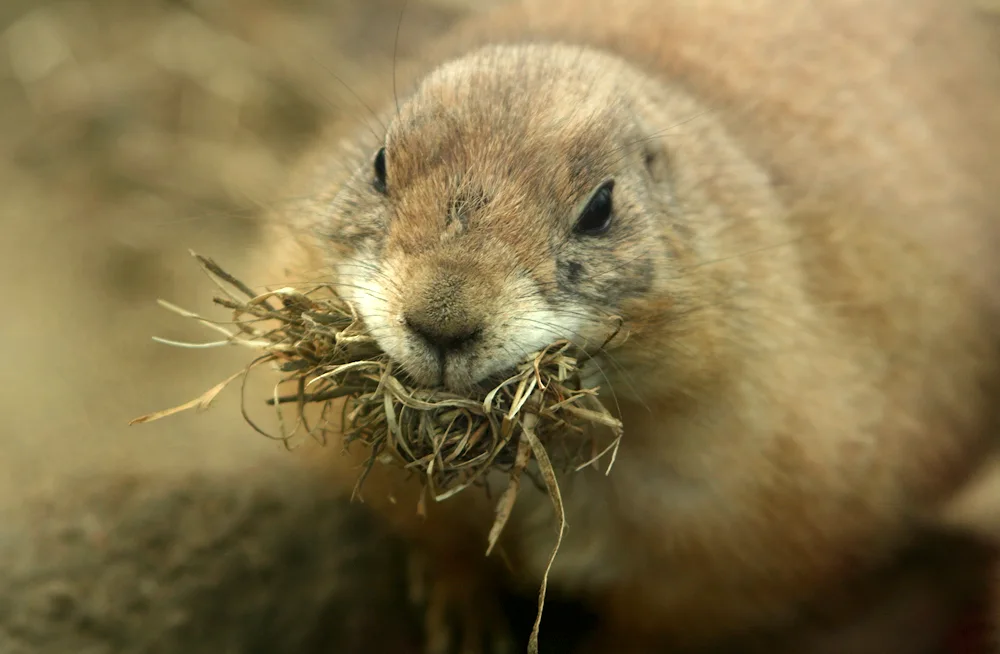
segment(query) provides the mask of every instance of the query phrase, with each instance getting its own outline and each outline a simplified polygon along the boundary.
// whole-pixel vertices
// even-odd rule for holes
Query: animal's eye
[[[612,193],[614,186],[614,179],[609,179],[600,185],[591,197],[575,224],[574,231],[578,234],[589,236],[597,236],[605,233],[610,226],[613,218],[612,203]]]
[[[374,178],[372,183],[375,190],[382,194],[387,194],[387,189],[386,172],[385,147],[380,148],[375,156],[373,164],[374,172]]]

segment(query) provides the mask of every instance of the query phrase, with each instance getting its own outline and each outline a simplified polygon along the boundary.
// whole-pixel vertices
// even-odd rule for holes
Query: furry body
[[[321,278],[340,283],[386,351],[417,379],[463,389],[503,370],[532,349],[563,336],[592,344],[608,334],[607,316],[622,315],[631,340],[598,364],[627,433],[611,476],[589,469],[562,482],[570,526],[549,580],[553,589],[585,599],[605,615],[610,642],[703,649],[751,634],[788,632],[911,546],[932,513],[971,473],[997,433],[1000,344],[997,333],[1000,226],[1000,69],[965,6],[943,0],[847,0],[835,2],[632,0],[526,0],[466,25],[423,62],[401,73],[398,110],[387,97],[384,141],[367,135],[319,149],[302,177],[311,199],[275,220],[278,270],[290,282]],[[427,520],[415,516],[416,487],[390,470],[377,470],[366,484],[365,498],[426,547],[453,593],[475,596],[481,574],[491,503],[470,494],[430,507]],[[512,567],[501,575],[528,590],[537,587],[555,537],[549,500],[526,485],[500,545]],[[597,236],[578,229],[596,193],[612,179],[613,222]],[[349,487],[366,452],[320,458]]]

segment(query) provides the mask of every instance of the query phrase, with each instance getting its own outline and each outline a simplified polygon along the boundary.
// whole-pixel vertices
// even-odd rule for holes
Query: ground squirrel
[[[1000,224],[1000,68],[964,4],[941,0],[851,0],[789,3],[785,0],[524,0],[470,21],[418,65],[400,69],[396,89],[386,89],[382,134],[360,129],[354,138],[319,147],[300,176],[308,199],[277,212],[268,255],[285,284],[320,278],[340,285],[384,350],[416,380],[463,390],[513,366],[525,353],[562,337],[593,346],[610,334],[609,316],[623,317],[628,343],[596,361],[609,404],[625,422],[625,436],[611,476],[590,469],[562,480],[569,527],[550,577],[551,589],[587,600],[603,614],[609,642],[707,649],[746,634],[791,629],[849,582],[890,564],[980,461],[996,431],[1000,349],[997,333]],[[484,620],[486,607],[476,603],[492,506],[471,491],[430,507],[426,520],[416,517],[414,487],[390,469],[375,469],[363,496],[424,545],[451,600]],[[499,572],[526,588],[536,588],[555,538],[549,499],[525,486],[501,543],[508,562]],[[327,448],[339,479],[353,486],[358,461]]]

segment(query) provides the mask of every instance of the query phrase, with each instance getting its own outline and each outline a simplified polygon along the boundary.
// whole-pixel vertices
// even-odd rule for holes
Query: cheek
[[[608,283],[621,275],[624,249],[616,232],[605,236],[571,239],[560,246],[551,273],[553,282],[549,286],[551,294],[564,300],[590,303],[606,301],[605,294]]]
[[[518,335],[524,349],[530,352],[544,347],[556,341],[563,340],[569,340],[582,345],[586,344],[587,337],[585,333],[586,314],[575,308],[565,308],[548,304],[530,308],[523,312],[520,320],[521,326]]]
[[[342,297],[352,304],[362,319],[367,329],[379,342],[382,348],[388,351],[393,351],[401,347],[402,336],[400,322],[395,315],[398,304],[398,293],[399,283],[392,267],[378,261],[372,256],[356,256],[344,258],[336,267],[337,279],[337,287]]]
[[[555,289],[560,298],[614,311],[628,300],[647,297],[652,289],[655,277],[654,257],[659,255],[648,244],[637,239],[630,239],[624,243],[612,241],[596,244],[590,250],[577,252],[567,251],[559,261],[556,274],[557,283]]]
[[[523,277],[516,283],[507,288],[505,293],[507,301],[500,304],[504,308],[498,314],[501,335],[520,351],[526,354],[544,347],[558,340],[570,340],[582,345],[593,337],[592,329],[599,321],[595,320],[593,311],[586,306],[565,298],[559,299],[553,291],[556,283],[555,278],[546,286],[546,280]]]

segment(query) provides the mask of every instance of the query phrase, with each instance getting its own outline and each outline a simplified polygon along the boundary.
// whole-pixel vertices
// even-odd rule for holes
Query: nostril
[[[423,320],[407,315],[404,320],[407,327],[434,348],[444,352],[451,350],[456,350],[471,343],[479,338],[482,332],[482,327],[478,325],[473,326],[465,325],[450,326]]]

